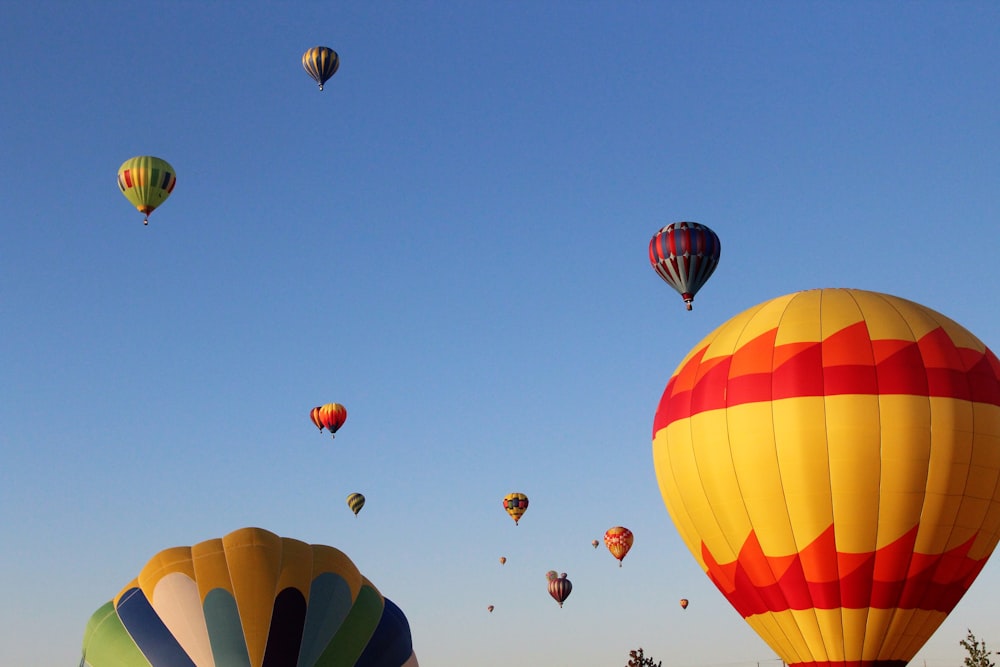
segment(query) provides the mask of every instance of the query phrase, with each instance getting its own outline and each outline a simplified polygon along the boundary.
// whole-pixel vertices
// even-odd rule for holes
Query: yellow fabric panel
[[[233,589],[228,564],[222,539],[210,539],[191,546],[193,564],[202,604],[210,591],[217,589],[221,589],[233,594]]]
[[[340,575],[349,586],[352,600],[356,600],[363,582],[363,577],[354,564],[345,553],[333,547],[322,545],[312,545],[313,578],[323,572],[334,572]]]
[[[874,396],[836,395],[825,397],[827,440],[834,521],[836,525],[836,545],[838,551],[852,553],[872,552],[879,527],[879,492],[881,471],[878,398]]]
[[[769,555],[784,555],[796,553],[801,545],[796,544],[786,503],[778,455],[775,446],[770,403],[752,403],[732,407],[727,410],[728,431],[731,444],[733,462],[743,503],[764,552]]]
[[[167,574],[174,572],[180,572],[194,579],[194,571],[190,561],[191,549],[187,546],[168,548],[158,553],[143,567],[138,576],[139,585],[148,599],[152,599],[152,593],[159,579]]]
[[[252,667],[258,667],[262,664],[271,617],[281,559],[281,538],[267,531],[255,528],[245,528],[229,534],[222,538],[230,571],[234,595],[239,612]]]
[[[278,579],[276,592],[289,588],[294,588],[301,592],[307,602],[313,577],[313,568],[312,547],[307,543],[290,538],[281,538],[281,568]]]
[[[923,506],[926,493],[928,466],[931,454],[930,407],[927,397],[899,395],[882,395],[878,397],[882,438],[881,496],[878,507],[879,524],[876,548],[882,548],[904,535],[923,519]]]
[[[702,539],[716,559],[725,562],[735,557],[751,529],[733,467],[725,421],[714,416],[714,411],[693,416],[689,421],[693,441],[700,444],[691,452],[696,467],[689,476],[685,475],[683,483],[686,488],[681,488],[682,499],[703,496],[707,504],[693,508],[692,516],[701,533]]]
[[[922,336],[937,326],[928,318],[919,310],[913,308],[913,304],[902,299],[878,293],[851,290],[851,294],[860,309],[872,340],[887,340],[916,341],[918,336]]]
[[[793,298],[789,300],[783,312],[780,313],[780,323],[775,341],[775,347],[792,343],[819,342],[822,338],[820,311],[821,292],[817,290],[796,293]]]
[[[805,652],[806,646],[797,627],[791,629],[795,632],[789,636],[788,632],[789,628],[781,623],[776,615],[772,613],[753,615],[745,619],[747,623],[767,644],[774,652],[778,654],[788,663],[796,663],[809,661],[809,656]]]
[[[670,442],[676,445],[678,440],[688,432],[681,427],[686,427],[687,420],[675,423],[657,433],[653,441],[653,459],[656,478],[667,509],[679,534],[703,570],[707,570],[707,566],[701,555],[701,535],[695,528],[693,522],[682,498],[675,476],[675,468],[671,467],[666,433],[671,432]],[[690,444],[687,451],[691,451]]]
[[[709,359],[730,355],[747,341],[751,340],[775,328],[779,317],[786,304],[794,295],[783,297],[751,308],[735,316],[708,335],[692,352],[701,348],[706,343],[711,342],[703,359]],[[690,352],[678,367],[679,368],[692,356]]]
[[[776,511],[787,511],[795,538],[795,542],[800,548],[814,541],[833,521],[832,493],[830,483],[829,461],[826,450],[825,405],[823,397],[801,397],[770,402],[775,430],[775,444],[781,471],[786,508],[776,508]]]
[[[844,289],[828,289],[822,291],[821,296],[822,317],[818,319],[822,339],[825,339],[836,333],[861,321],[863,317],[853,291]]]

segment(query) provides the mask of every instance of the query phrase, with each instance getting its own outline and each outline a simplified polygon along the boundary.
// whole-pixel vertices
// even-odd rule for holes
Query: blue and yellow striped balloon
[[[339,67],[339,57],[337,53],[328,47],[322,46],[317,46],[307,50],[302,57],[302,65],[307,72],[318,84],[320,90],[323,90],[324,83],[335,74]]]

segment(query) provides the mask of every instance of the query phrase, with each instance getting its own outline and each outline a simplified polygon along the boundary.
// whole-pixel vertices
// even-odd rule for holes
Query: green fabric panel
[[[236,602],[230,592],[217,587],[207,593],[203,605],[213,656],[217,667],[250,667],[250,659]]]
[[[371,586],[362,586],[354,605],[335,636],[314,666],[317,667],[353,667],[361,655],[376,629],[381,618],[384,603],[381,594]]]
[[[113,601],[108,601],[89,620],[84,633],[82,665],[93,667],[151,667],[122,624],[114,608]]]

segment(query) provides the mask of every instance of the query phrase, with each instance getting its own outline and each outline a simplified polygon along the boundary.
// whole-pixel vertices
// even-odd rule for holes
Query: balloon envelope
[[[607,530],[604,536],[604,541],[609,551],[619,562],[620,567],[622,561],[632,547],[634,540],[633,533],[627,528],[620,526],[616,526]]]
[[[359,493],[352,493],[348,495],[346,500],[347,504],[356,517],[365,504],[365,496]]]
[[[324,427],[333,435],[345,423],[347,416],[347,411],[345,407],[338,403],[329,403],[313,409],[310,414],[313,423],[319,425],[321,432]]]
[[[528,507],[528,499],[525,494],[516,492],[508,494],[504,499],[503,504],[504,508],[517,524]]]
[[[653,457],[660,490],[674,523],[698,563],[735,608],[785,662],[794,665],[901,666],[911,659],[945,618],[981,570],[1000,538],[1000,368],[997,357],[969,332],[940,313],[901,298],[861,290],[827,289],[794,293],[755,306],[724,323],[690,351],[669,380],[653,421]]]
[[[82,667],[198,667],[227,664],[261,667],[268,665],[352,665],[356,667],[416,667],[409,627],[404,613],[365,579],[346,555],[333,547],[310,544],[278,536],[260,528],[247,528],[191,546],[167,549],[154,556],[131,583],[92,616],[84,633]]]
[[[335,74],[339,67],[339,57],[337,53],[328,47],[322,46],[318,46],[309,49],[302,55],[302,63],[303,67],[307,72],[318,84],[320,90],[323,90],[325,82]]]
[[[652,237],[649,246],[649,258],[652,266],[659,276],[681,295],[685,303],[687,310],[691,310],[694,296],[708,280],[717,267],[721,254],[721,244],[717,235],[707,226],[693,222],[678,222],[665,226]]]
[[[572,584],[567,578],[567,574],[563,573],[556,577],[550,579],[548,583],[548,590],[551,597],[556,600],[561,608],[564,602],[568,597],[572,591]]]
[[[121,192],[139,211],[145,214],[144,223],[148,223],[149,214],[170,196],[176,183],[176,173],[171,165],[161,158],[150,156],[137,156],[125,161],[118,170],[117,181]]]

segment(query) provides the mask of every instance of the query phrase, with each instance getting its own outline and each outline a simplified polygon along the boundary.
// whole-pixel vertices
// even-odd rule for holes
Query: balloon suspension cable
[[[143,222],[144,225],[148,225],[148,215],[146,215]]]
[[[323,84],[321,82],[319,85],[319,89],[321,92],[324,88]]]

